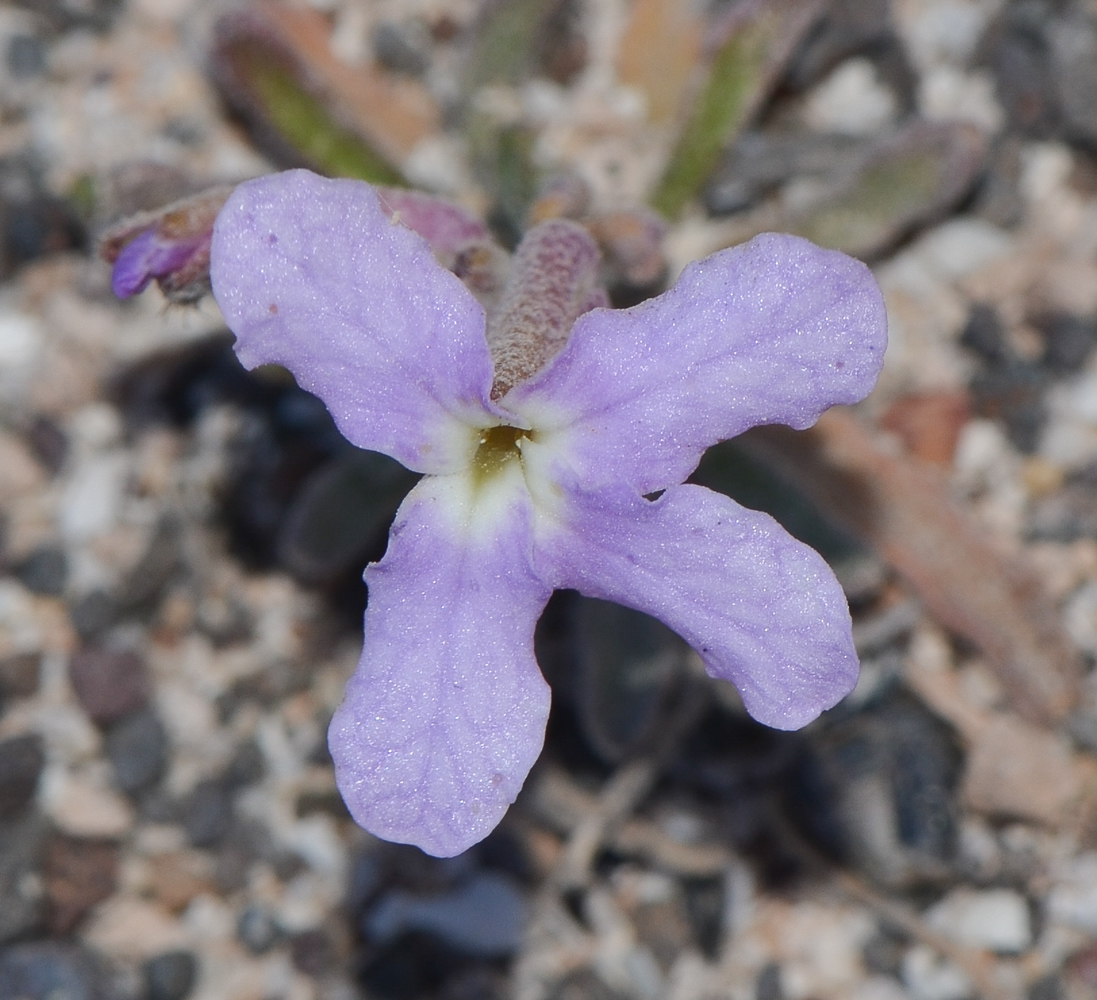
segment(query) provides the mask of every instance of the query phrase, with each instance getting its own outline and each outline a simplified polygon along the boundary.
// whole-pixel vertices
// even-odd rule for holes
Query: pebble
[[[1053,20],[1047,27],[1054,77],[1061,110],[1069,133],[1074,137],[1090,143],[1097,141],[1097,19],[1077,9],[1064,16]]]
[[[105,985],[96,963],[90,954],[81,947],[65,943],[44,941],[17,945],[0,952],[0,997],[12,1000],[103,1000]]]
[[[797,819],[805,831],[823,850],[844,858],[877,883],[896,887],[940,872],[952,859],[955,843],[955,792],[960,770],[960,752],[950,729],[912,698],[893,694],[866,711],[816,734],[800,768],[801,788],[815,788],[815,796],[798,795]]]
[[[893,122],[897,109],[897,101],[894,93],[878,79],[875,67],[867,58],[859,57],[844,61],[834,70],[809,94],[804,107],[804,117],[809,127],[817,131],[853,135],[870,135],[879,131]]]
[[[1097,937],[1097,853],[1089,852],[1078,856],[1065,864],[1055,873],[1054,882],[1046,902],[1048,920]]]
[[[75,468],[61,497],[58,515],[58,525],[65,539],[72,542],[84,542],[105,534],[117,525],[121,516],[121,508],[131,468],[128,455],[120,450],[111,451],[87,457]]]
[[[16,435],[0,431],[0,467],[5,471],[0,483],[0,503],[7,504],[14,498],[28,493],[43,486],[45,479],[42,468],[26,445]]]
[[[73,773],[63,766],[50,764],[44,771],[42,783],[42,800],[44,809],[60,830],[73,836],[110,838],[121,837],[131,829],[135,815],[128,802],[110,788],[106,776],[93,771],[85,773]]]
[[[150,696],[150,682],[144,660],[134,651],[88,646],[75,653],[70,661],[69,670],[70,679],[81,704],[91,719],[101,725],[108,725],[143,707]]]
[[[107,734],[105,745],[106,753],[114,770],[115,783],[120,790],[130,796],[138,795],[156,784],[164,774],[167,764],[169,748],[165,728],[155,713],[147,709],[132,713],[114,725]]]
[[[982,948],[1001,953],[1020,953],[1031,944],[1032,934],[1027,900],[1018,893],[1010,889],[976,890],[961,886],[948,894],[925,914],[929,925],[952,940],[974,948]]]
[[[163,852],[150,856],[147,879],[148,887],[156,901],[173,913],[182,912],[196,896],[214,893],[216,889],[212,859],[207,852],[183,849]]]
[[[82,938],[95,949],[112,958],[128,962],[143,961],[165,952],[185,948],[190,944],[189,935],[185,927],[164,909],[152,902],[119,893],[96,908],[82,931]]]
[[[29,697],[37,692],[39,684],[41,668],[41,654],[37,652],[23,652],[0,658],[0,699],[11,697]]]
[[[6,306],[0,301],[0,391],[7,407],[22,397],[44,347],[44,333],[40,324],[35,318]]]
[[[383,896],[366,916],[363,929],[371,939],[382,944],[393,941],[406,931],[421,931],[435,935],[460,952],[481,957],[503,957],[514,953],[521,945],[527,917],[527,902],[520,888],[510,878],[491,872],[479,872],[454,891],[427,898],[415,896],[403,890],[395,890]]]
[[[1082,791],[1086,778],[1075,762],[1066,739],[1058,734],[1031,725],[1013,716],[1003,715],[995,717],[975,735],[968,756],[961,793],[970,808],[989,816],[1022,818],[1053,826],[1059,824]]]
[[[0,741],[0,820],[6,820],[16,816],[24,810],[34,797],[45,761],[44,748],[42,738],[34,733]]]
[[[46,67],[45,46],[39,38],[28,34],[15,34],[9,38],[6,59],[7,67],[15,79],[27,79],[40,75]]]
[[[972,990],[969,978],[962,970],[950,962],[941,958],[935,951],[924,945],[915,945],[907,952],[902,964],[902,980],[908,991],[912,1000],[970,1000]]]
[[[241,943],[253,954],[263,954],[277,943],[281,936],[281,929],[270,911],[261,906],[253,905],[248,907],[242,912],[237,925],[236,934]]]
[[[43,876],[49,907],[49,923],[51,931],[57,935],[67,935],[93,907],[114,894],[119,872],[119,848],[112,842],[56,835],[50,838],[45,850]]]
[[[207,779],[196,786],[189,798],[184,818],[184,824],[189,841],[194,847],[205,848],[212,847],[221,841],[228,832],[232,818],[233,802],[230,787],[220,779]]]
[[[47,823],[37,811],[29,810],[16,819],[0,822],[0,901],[0,945],[40,929],[44,923],[44,900],[41,882],[42,849],[48,830]]]
[[[198,971],[198,960],[191,951],[176,950],[163,953],[152,958],[144,963],[143,970],[147,992],[147,1000],[184,1000],[191,992],[197,979]]]
[[[63,549],[50,545],[46,545],[36,549],[23,560],[15,573],[27,589],[40,594],[54,596],[60,595],[64,589],[68,573],[68,561]]]

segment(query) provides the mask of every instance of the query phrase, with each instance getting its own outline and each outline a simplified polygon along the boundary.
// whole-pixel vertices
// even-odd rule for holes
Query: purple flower
[[[887,338],[883,301],[865,265],[796,237],[768,234],[690,265],[669,292],[628,310],[590,309],[597,291],[583,285],[582,239],[564,257],[574,265],[571,298],[547,281],[543,300],[505,294],[492,320],[458,278],[437,264],[424,239],[391,219],[368,184],[293,171],[245,183],[231,196],[216,222],[212,247],[212,285],[246,366],[279,362],[325,401],[341,430],[355,445],[387,453],[425,476],[402,503],[383,559],[366,570],[369,593],[363,655],[328,734],[339,786],[354,818],[374,834],[447,857],[488,835],[513,801],[542,746],[550,696],[532,651],[534,626],[553,589],[569,588],[653,614],[683,636],[700,654],[710,674],[734,683],[753,718],[782,730],[802,727],[853,689],[858,669],[845,597],[824,561],[769,518],[699,486],[682,485],[707,447],[758,424],[779,422],[804,429],[831,405],[861,400],[877,379]],[[563,315],[577,319],[557,353],[525,373],[545,340],[527,333],[557,327]],[[545,264],[572,236],[561,234],[525,255]]]

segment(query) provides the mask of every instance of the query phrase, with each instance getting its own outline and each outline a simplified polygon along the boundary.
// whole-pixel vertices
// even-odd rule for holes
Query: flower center
[[[477,487],[498,476],[509,463],[520,458],[520,440],[529,437],[530,431],[507,425],[501,425],[484,430],[480,436],[480,443],[472,464],[472,473]]]

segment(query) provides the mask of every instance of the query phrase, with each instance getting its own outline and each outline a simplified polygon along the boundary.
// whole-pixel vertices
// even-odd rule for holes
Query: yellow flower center
[[[480,443],[472,464],[472,472],[475,484],[478,488],[496,477],[513,461],[521,459],[520,444],[521,440],[529,437],[530,431],[507,425],[501,425],[483,430],[480,439]]]

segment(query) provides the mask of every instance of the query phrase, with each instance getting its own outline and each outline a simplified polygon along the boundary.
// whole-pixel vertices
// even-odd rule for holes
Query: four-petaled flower
[[[482,305],[415,232],[394,222],[369,185],[293,171],[244,183],[229,199],[216,222],[212,247],[212,285],[245,365],[281,363],[325,402],[344,435],[356,445],[386,453],[425,475],[400,507],[384,558],[365,570],[369,591],[363,655],[328,734],[339,786],[354,818],[374,834],[446,857],[460,852],[490,833],[513,801],[542,746],[550,696],[533,655],[533,628],[553,589],[570,588],[652,614],[676,631],[701,655],[709,674],[735,683],[751,716],[778,729],[800,728],[852,690],[858,670],[845,598],[825,562],[768,517],[685,481],[708,446],[766,422],[806,428],[830,405],[860,401],[875,383],[887,341],[884,303],[866,266],[794,236],[764,235],[687,267],[671,290],[632,309],[594,308],[591,288],[575,293],[566,342],[536,347],[537,303],[526,302],[487,323]]]

